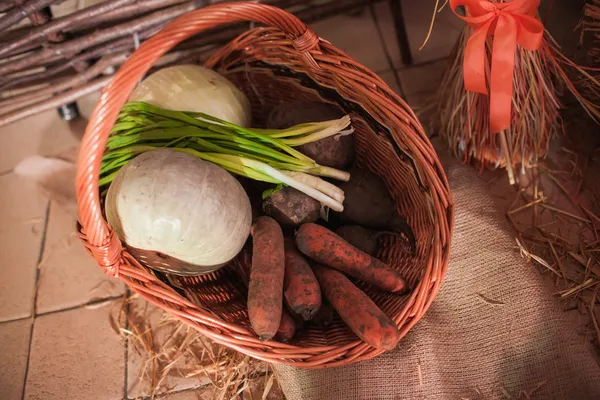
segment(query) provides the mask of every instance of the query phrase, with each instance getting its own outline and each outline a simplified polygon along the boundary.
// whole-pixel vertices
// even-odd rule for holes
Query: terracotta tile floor
[[[12,172],[12,168],[25,157],[32,155],[55,155],[77,144],[82,131],[82,122],[70,124],[59,119],[55,111],[49,111],[0,129],[0,234],[0,252],[3,256],[0,272],[0,353],[4,359],[0,366],[0,396],[1,400],[26,399],[120,399],[147,396],[147,387],[136,381],[140,366],[139,359],[125,340],[110,327],[109,316],[125,289],[119,281],[106,277],[87,255],[73,233],[73,218],[68,212],[49,200],[36,186],[20,179]],[[402,0],[410,44],[416,64],[409,66],[402,65],[388,2],[382,2],[366,9],[357,16],[340,15],[313,25],[316,32],[374,70],[396,91],[407,98],[412,107],[420,108],[439,84],[445,58],[449,53],[461,26],[448,10],[438,15],[438,21],[428,44],[422,51],[418,51],[427,31],[435,0],[418,1]],[[171,399],[210,398],[193,390],[206,382],[178,377],[168,384]]]

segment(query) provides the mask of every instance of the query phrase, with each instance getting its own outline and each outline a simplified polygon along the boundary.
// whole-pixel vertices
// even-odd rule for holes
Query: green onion
[[[303,124],[282,130],[244,128],[203,113],[172,111],[141,102],[131,102],[124,105],[112,130],[106,146],[107,150],[102,161],[99,186],[103,187],[110,184],[122,166],[141,153],[161,148],[171,148],[217,164],[232,173],[252,179],[275,184],[291,186],[318,200],[323,204],[337,211],[342,211],[343,193],[340,189],[313,175],[328,177],[348,182],[350,176],[347,172],[320,165],[292,147],[319,140],[333,135],[351,133],[350,119],[347,115],[337,120]]]

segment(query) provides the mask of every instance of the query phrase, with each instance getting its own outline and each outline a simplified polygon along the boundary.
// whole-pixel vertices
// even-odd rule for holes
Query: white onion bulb
[[[195,65],[179,65],[161,69],[151,75],[140,83],[134,90],[130,97],[129,101],[141,101],[170,110],[202,112],[243,127],[249,127],[251,122],[251,109],[249,101],[243,92],[236,87],[228,80],[218,73],[210,69]]]
[[[237,255],[249,236],[252,214],[249,198],[239,182],[221,167],[188,154],[168,149],[160,149],[141,154],[129,162],[120,170],[108,191],[105,205],[107,220],[122,241],[134,248],[162,253],[198,267],[198,274],[212,271],[225,264]]]

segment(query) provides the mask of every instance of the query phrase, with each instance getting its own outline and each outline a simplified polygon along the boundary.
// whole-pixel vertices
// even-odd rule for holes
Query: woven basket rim
[[[214,341],[261,360],[306,368],[320,368],[344,365],[378,356],[383,351],[372,348],[360,340],[341,346],[304,347],[272,341],[261,342],[245,327],[225,322],[186,299],[147,270],[125,250],[118,238],[103,217],[98,186],[101,159],[111,129],[121,108],[138,82],[158,59],[178,43],[199,32],[229,22],[252,21],[261,23],[283,32],[310,72],[318,74],[327,68],[321,46],[333,46],[320,40],[317,35],[293,15],[276,7],[250,2],[218,3],[198,9],[176,19],[139,47],[116,73],[103,92],[100,101],[91,115],[82,140],[78,163],[76,182],[79,216],[79,237],[88,251],[108,275],[118,277],[142,297],[190,325]],[[454,211],[447,180],[440,163],[416,116],[411,112],[406,121],[416,133],[407,138],[417,155],[416,163],[429,185],[427,189],[434,199],[431,212],[439,226],[429,255],[428,265],[432,266],[418,284],[418,288],[411,293],[409,302],[416,305],[416,311],[408,323],[401,327],[402,337],[414,326],[426,311],[440,289],[448,264],[451,233]],[[369,69],[357,63],[344,53],[335,50],[349,65],[358,66],[356,74],[367,82],[375,82],[373,101],[381,101],[377,89],[383,90],[392,104],[390,112],[400,114],[401,107],[410,110],[406,103]],[[212,68],[217,59],[214,55],[205,65]]]

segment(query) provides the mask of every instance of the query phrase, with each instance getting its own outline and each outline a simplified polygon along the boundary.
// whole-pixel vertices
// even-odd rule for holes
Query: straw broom
[[[472,32],[472,28],[466,27],[459,37],[451,55],[439,90],[436,97],[436,111],[435,128],[444,138],[457,157],[466,162],[478,164],[482,168],[506,168],[511,182],[515,184],[517,177],[514,172],[535,164],[548,153],[551,140],[563,129],[559,112],[561,105],[559,96],[565,86],[593,118],[600,119],[600,108],[582,96],[569,79],[565,71],[566,67],[575,69],[587,77],[591,77],[590,73],[576,65],[561,53],[557,45],[546,30],[541,47],[536,51],[525,50],[517,44],[513,77],[512,109],[510,126],[498,134],[490,132],[490,99],[488,95],[466,91],[464,87],[463,64],[465,46]],[[488,36],[485,43],[485,69],[487,83],[489,87],[493,44],[493,38]],[[600,87],[600,83],[590,80],[596,87]]]
[[[549,51],[547,42],[538,52],[531,52],[518,48],[514,73],[513,111],[511,125],[505,132],[506,139],[511,157],[510,166],[535,164],[537,160],[547,154],[550,140],[560,130],[560,116],[558,111],[561,106],[558,96],[559,89],[552,78],[555,74],[553,65],[544,59]],[[455,154],[465,162],[477,161],[482,167],[507,167],[507,158],[502,150],[502,136],[491,134],[489,128],[489,97],[483,94],[465,91],[463,80],[463,51],[471,30],[466,27],[460,35],[452,53],[437,96],[437,114],[435,125]],[[486,51],[490,60],[492,42],[489,38],[486,43]]]

